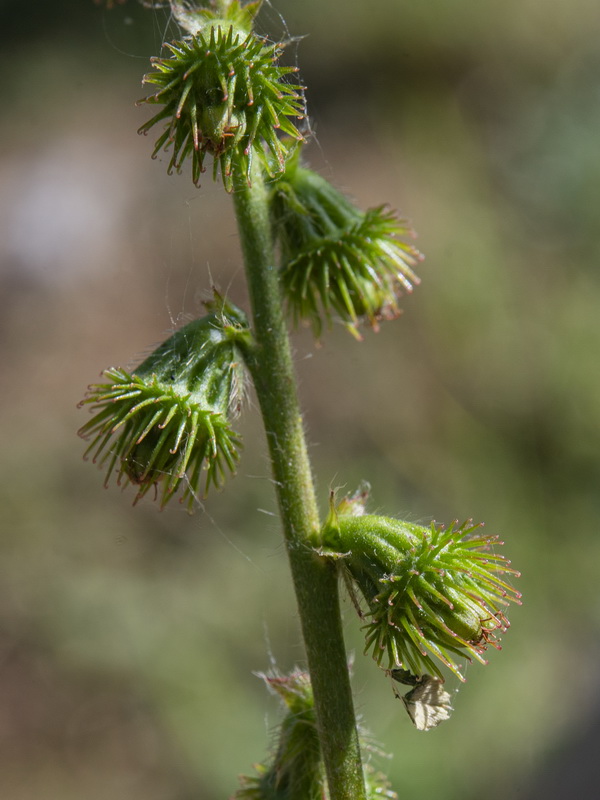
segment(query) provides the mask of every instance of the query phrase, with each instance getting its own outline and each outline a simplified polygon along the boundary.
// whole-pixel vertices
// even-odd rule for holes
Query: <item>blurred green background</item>
[[[511,609],[512,628],[488,667],[472,666],[455,696],[453,721],[427,734],[415,732],[385,676],[361,652],[359,625],[349,601],[344,601],[348,647],[355,652],[354,687],[361,718],[391,759],[375,758],[403,799],[420,800],[598,797],[600,729],[599,460],[600,7],[592,0],[443,1],[275,0],[260,13],[260,28],[274,37],[301,36],[288,50],[301,67],[316,137],[307,152],[310,162],[365,207],[388,202],[413,220],[425,258],[421,287],[403,302],[403,316],[358,344],[336,327],[317,348],[302,330],[294,338],[306,424],[323,508],[331,484],[354,489],[362,478],[372,483],[372,510],[417,521],[479,519],[506,541],[505,551],[522,571],[523,607]],[[144,10],[133,0],[108,11],[87,0],[4,1],[0,5],[4,109],[0,119],[1,448],[0,627],[0,797],[10,800],[218,800],[236,790],[236,776],[264,757],[279,711],[254,672],[303,664],[303,653],[258,414],[252,396],[241,423],[246,445],[238,477],[192,518],[175,506],[160,514],[150,502],[131,508],[132,494],[102,490],[102,474],[81,459],[84,447],[74,433],[86,418],[75,404],[107,365],[132,366],[177,323],[201,312],[201,300],[214,280],[242,305],[246,297],[230,200],[208,177],[200,190],[150,160],[151,142],[134,133],[149,113],[133,105],[145,92],[139,84],[169,25],[165,9]]]

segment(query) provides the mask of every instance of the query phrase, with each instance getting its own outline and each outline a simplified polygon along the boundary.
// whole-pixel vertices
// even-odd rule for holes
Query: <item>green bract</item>
[[[94,415],[79,431],[81,437],[92,440],[85,454],[107,468],[106,481],[116,472],[118,484],[131,483],[138,487],[135,503],[153,487],[161,486],[160,498],[161,508],[183,486],[182,498],[191,511],[199,488],[203,464],[206,471],[205,492],[211,484],[220,486],[227,470],[234,471],[241,441],[230,425],[227,414],[235,413],[243,388],[244,371],[237,345],[249,335],[243,313],[228,304],[221,309],[183,327],[162,344],[132,373],[120,368],[107,369],[104,374],[110,382],[91,385],[81,405],[91,405]]]
[[[322,800],[325,775],[321,755],[311,683],[307,673],[297,671],[288,676],[262,676],[270,689],[276,692],[283,702],[287,712],[278,730],[277,748],[270,760],[255,767],[257,775],[240,777],[242,786],[234,796],[238,800],[281,800],[297,798],[308,800]]]
[[[182,13],[187,28],[193,31],[193,35],[167,45],[171,57],[153,59],[154,72],[145,77],[143,81],[159,87],[155,93],[142,101],[162,105],[162,109],[138,130],[145,134],[156,124],[166,120],[165,129],[156,141],[153,158],[163,149],[173,148],[168,169],[179,171],[186,158],[191,157],[193,182],[198,186],[203,169],[206,153],[213,156],[213,177],[220,169],[225,188],[231,192],[236,179],[249,180],[253,155],[257,153],[269,175],[283,170],[291,140],[279,139],[278,131],[295,140],[303,140],[302,135],[290,117],[302,119],[305,115],[302,87],[282,82],[286,75],[295,72],[297,68],[277,66],[277,60],[282,51],[282,44],[268,44],[249,29],[258,4],[243,7],[235,1],[230,5],[224,18],[217,17],[215,13],[207,10]]]
[[[382,206],[362,212],[320,175],[299,165],[299,157],[297,153],[288,163],[284,174],[273,186],[271,207],[274,226],[281,248],[281,281],[287,305],[295,322],[306,320],[311,322],[316,335],[320,334],[324,318],[330,324],[333,314],[337,315],[358,338],[357,325],[364,318],[376,329],[380,320],[394,318],[399,314],[397,299],[401,288],[410,293],[419,280],[412,268],[421,257],[417,250],[398,237],[413,234],[405,222],[398,219],[394,213]]]
[[[325,790],[325,773],[318,734],[312,687],[308,673],[297,670],[289,675],[262,675],[268,687],[279,695],[286,710],[286,714],[278,730],[276,749],[271,760],[255,765],[256,775],[240,777],[241,787],[231,800],[321,800],[328,796]],[[368,764],[363,768],[368,800],[397,800],[397,795],[391,789],[386,777]],[[360,731],[362,749],[367,751],[371,748],[364,732]]]
[[[479,526],[468,523],[447,529],[432,524],[429,528],[381,516],[370,515],[340,514],[333,509],[322,531],[323,552],[337,557],[351,585],[358,587],[367,604],[366,646],[380,666],[384,661],[387,668],[402,667],[417,675],[430,672],[443,677],[431,655],[438,659],[463,680],[455,657],[474,658],[485,664],[482,654],[489,644],[498,648],[498,632],[505,632],[509,624],[503,612],[509,601],[519,602],[520,594],[498,576],[504,573],[518,575],[505,558],[492,552],[493,546],[501,544],[496,537],[478,534]]]
[[[247,33],[251,32],[254,20],[264,0],[252,0],[243,5],[241,0],[210,0],[214,10],[207,8],[193,8],[187,3],[171,0],[170,4],[172,13],[179,25],[189,34],[195,35],[204,27],[220,20],[231,24]]]

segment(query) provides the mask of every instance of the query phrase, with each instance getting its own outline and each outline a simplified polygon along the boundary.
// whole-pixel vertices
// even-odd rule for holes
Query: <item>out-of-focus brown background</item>
[[[360,626],[348,601],[345,608],[348,644],[355,652],[355,699],[365,724],[392,757],[377,764],[388,771],[402,799],[596,798],[600,778],[599,559],[600,277],[600,8],[591,0],[372,2],[275,0],[261,12],[260,26],[274,37],[309,35],[288,49],[300,65],[316,135],[308,159],[365,207],[387,201],[412,219],[425,254],[421,287],[404,302],[404,316],[358,343],[337,327],[316,348],[304,331],[294,336],[303,406],[323,508],[330,486],[372,482],[372,510],[420,521],[476,518],[506,539],[506,551],[523,571],[524,606],[511,611],[512,628],[488,667],[471,666],[455,698],[453,720],[428,734],[415,732],[384,675],[361,652]],[[150,161],[151,141],[134,133],[149,111],[135,107],[150,55],[158,54],[169,18],[164,10],[145,10],[132,0],[109,12],[85,0],[3,1],[0,7],[3,112],[0,119],[1,451],[0,478],[0,796],[9,800],[218,800],[235,791],[237,775],[265,756],[278,709],[252,672],[302,663],[303,654],[258,415],[251,402],[241,423],[246,445],[238,477],[192,518],[176,505],[161,514],[149,502],[132,509],[132,494],[102,489],[102,474],[81,459],[84,444],[74,434],[86,417],[75,404],[105,366],[132,365],[175,324],[201,311],[201,300],[214,280],[242,305],[246,299],[230,199],[208,179],[196,190],[187,176],[167,178],[165,164]]]

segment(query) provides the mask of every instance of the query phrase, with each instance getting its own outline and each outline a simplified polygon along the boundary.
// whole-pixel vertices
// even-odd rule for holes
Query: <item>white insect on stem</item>
[[[437,726],[442,722],[449,719],[452,711],[451,696],[443,687],[443,683],[439,678],[426,674],[417,676],[404,669],[393,669],[388,672],[394,681],[414,687],[403,696],[394,688],[394,695],[401,699],[412,722],[418,730],[427,731]]]

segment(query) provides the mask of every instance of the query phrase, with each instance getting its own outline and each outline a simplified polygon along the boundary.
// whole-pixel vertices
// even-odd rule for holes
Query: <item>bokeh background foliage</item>
[[[422,286],[404,303],[404,316],[358,344],[335,328],[317,349],[304,330],[295,336],[303,404],[323,507],[331,484],[353,488],[365,477],[373,484],[372,510],[420,521],[473,517],[507,540],[506,551],[523,572],[524,607],[511,610],[512,628],[488,668],[470,667],[451,722],[425,735],[414,731],[387,681],[362,651],[357,621],[346,603],[348,646],[356,651],[354,677],[358,710],[392,759],[384,764],[402,798],[552,798],[597,796],[600,719],[598,563],[600,374],[599,366],[600,10],[593,0],[401,3],[281,0],[261,13],[261,25],[274,36],[292,34],[311,34],[288,51],[300,61],[317,138],[308,152],[311,162],[365,207],[387,201],[412,218],[428,260],[421,266]],[[230,795],[238,774],[263,757],[278,710],[252,671],[298,664],[302,653],[256,408],[250,403],[242,424],[246,445],[238,477],[191,519],[177,507],[160,513],[148,502],[132,510],[131,495],[101,489],[102,474],[81,462],[77,401],[106,365],[131,366],[174,325],[196,313],[213,278],[241,305],[246,301],[230,201],[208,178],[200,190],[149,161],[151,143],[134,135],[147,112],[134,108],[149,55],[157,53],[168,21],[164,11],[144,11],[132,0],[109,13],[84,0],[4,1],[0,6],[4,107],[0,122],[0,248],[2,383],[0,590],[0,796],[12,799],[210,800]]]

